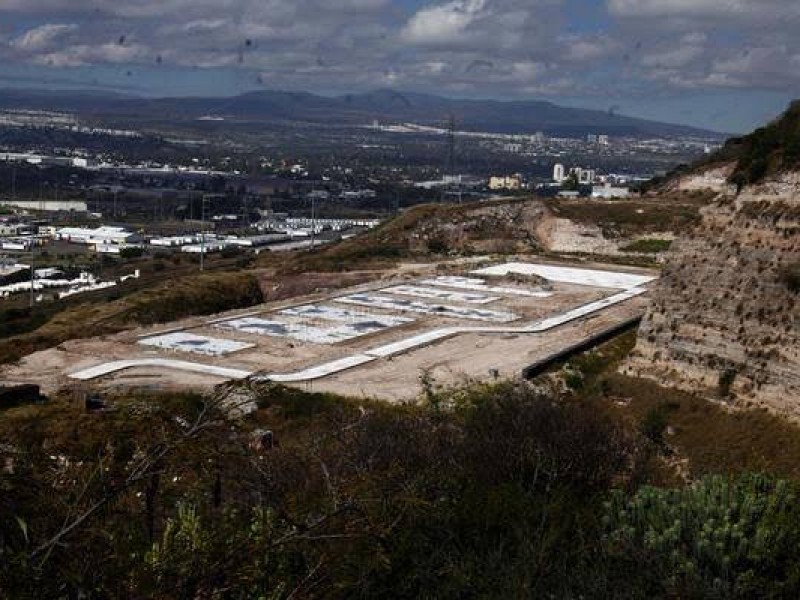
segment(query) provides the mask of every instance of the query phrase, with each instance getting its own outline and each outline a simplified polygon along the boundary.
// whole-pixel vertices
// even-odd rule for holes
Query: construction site
[[[206,317],[200,317],[93,338],[71,340],[50,349],[31,354],[14,365],[5,366],[1,376],[15,381],[39,383],[44,394],[76,386],[109,392],[132,387],[148,389],[208,389],[225,381],[251,378],[323,391],[395,401],[414,400],[422,391],[423,381],[445,386],[464,382],[519,377],[530,367],[641,316],[646,304],[647,287],[657,276],[649,270],[618,266],[550,264],[533,257],[506,262],[484,259],[405,266],[363,285]]]

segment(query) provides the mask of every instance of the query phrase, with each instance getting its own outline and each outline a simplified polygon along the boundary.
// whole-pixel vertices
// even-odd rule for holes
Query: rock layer
[[[622,370],[631,374],[653,378],[675,387],[766,406],[776,411],[800,416],[800,297],[797,278],[800,267],[800,173],[789,173],[745,189],[738,195],[725,191],[703,210],[701,223],[695,231],[675,242],[667,258],[663,276],[655,286],[651,305],[641,325],[636,348]]]

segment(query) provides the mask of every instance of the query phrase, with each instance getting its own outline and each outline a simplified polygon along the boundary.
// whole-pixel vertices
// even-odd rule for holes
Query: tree
[[[575,172],[571,172],[561,184],[563,190],[568,191],[577,191],[579,188],[579,180],[577,175]]]

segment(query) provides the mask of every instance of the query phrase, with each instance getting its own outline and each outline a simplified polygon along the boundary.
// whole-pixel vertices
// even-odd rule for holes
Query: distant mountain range
[[[186,121],[207,117],[267,123],[271,121],[298,121],[323,124],[338,123],[350,125],[362,125],[378,120],[384,123],[411,122],[424,125],[443,126],[452,114],[461,130],[531,134],[540,131],[548,135],[579,137],[589,133],[641,137],[700,136],[722,139],[721,133],[686,126],[639,119],[602,111],[563,107],[546,101],[511,101],[451,99],[432,95],[387,90],[330,97],[303,92],[259,91],[228,97],[145,98],[93,92],[21,90],[0,90],[0,109],[17,108],[66,111],[85,116],[152,121]]]

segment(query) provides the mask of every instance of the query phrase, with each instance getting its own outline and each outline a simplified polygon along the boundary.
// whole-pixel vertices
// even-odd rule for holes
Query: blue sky
[[[616,110],[620,113],[735,132],[746,131],[777,115],[800,91],[800,6],[799,0],[136,0],[0,0],[0,87],[91,88],[143,95],[228,95],[256,89],[294,89],[330,94],[386,88],[437,93],[455,97],[549,100],[568,105]]]

